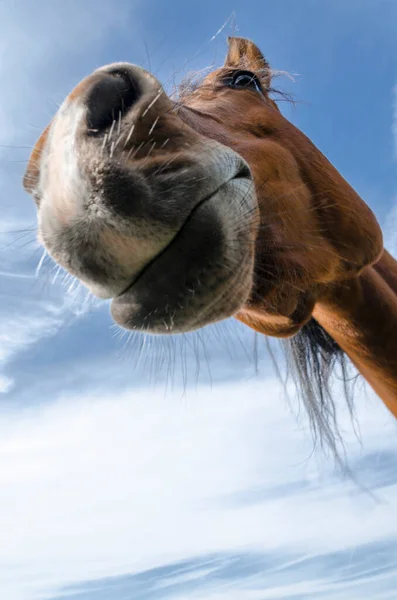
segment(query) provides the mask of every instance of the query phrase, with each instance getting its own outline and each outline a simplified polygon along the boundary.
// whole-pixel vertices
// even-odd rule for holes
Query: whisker
[[[115,128],[116,122],[116,121],[117,120],[113,119],[111,127],[109,131],[108,138],[109,142],[111,139]]]
[[[148,133],[149,138],[150,137],[154,130],[158,122],[160,117],[158,116],[154,121]]]
[[[103,155],[104,149],[105,149],[108,138],[108,134],[107,132],[104,136],[103,141],[101,147],[101,152]]]
[[[151,109],[161,96],[164,93],[162,89],[160,89],[158,93],[155,97],[143,112],[140,118],[142,118],[146,116],[146,115]]]
[[[120,110],[119,109],[118,122],[118,136],[120,136],[121,126],[122,111]],[[122,102],[123,104],[123,100],[122,98]]]
[[[133,134],[135,127],[135,122],[131,127],[127,136],[124,146],[125,149],[127,146]]]

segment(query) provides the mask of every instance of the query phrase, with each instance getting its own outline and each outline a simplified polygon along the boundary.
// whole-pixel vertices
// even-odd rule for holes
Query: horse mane
[[[338,397],[345,401],[352,421],[355,421],[352,383],[356,382],[360,374],[350,377],[349,372],[350,362],[346,355],[340,347],[315,319],[311,318],[307,324],[293,337],[283,342],[287,366],[287,374],[293,379],[299,399],[302,403],[308,416],[315,446],[319,443],[322,449],[329,448],[339,466],[344,467],[344,462],[340,457],[339,450],[344,448],[343,440],[339,431],[335,398],[334,383],[337,378],[341,388],[337,390]]]

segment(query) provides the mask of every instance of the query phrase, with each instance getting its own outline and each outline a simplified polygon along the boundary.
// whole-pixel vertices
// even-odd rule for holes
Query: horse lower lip
[[[243,166],[239,172],[234,177],[223,183],[213,192],[200,201],[194,208],[174,237],[165,248],[158,253],[134,278],[124,290],[113,299],[117,300],[130,292],[147,270],[149,270],[160,257],[167,253],[168,249],[175,243],[182,233],[189,222],[194,216],[201,206],[202,206],[208,201],[212,199],[222,188],[233,180],[242,179],[252,179],[248,166]]]
[[[216,194],[218,190],[206,198],[205,198],[197,204],[176,234],[175,235],[166,247],[157,254],[135,277],[125,290],[118,295],[115,299],[121,298],[133,290],[134,287],[149,269],[164,255],[165,255],[172,245],[176,244],[179,237],[181,236],[190,220],[193,218],[196,212],[204,203],[212,198]]]
[[[233,187],[229,187],[234,177],[198,204],[168,246],[153,259],[141,272],[122,294],[114,298],[111,304],[111,314],[116,323],[128,329],[144,330],[148,332],[183,331],[198,322],[198,315],[208,315],[201,318],[210,318],[208,310],[223,294],[233,273],[228,262],[230,256],[229,252],[236,253],[237,249],[228,246],[227,234],[229,223],[234,223],[237,213],[226,211],[224,217],[222,208],[229,204],[229,194],[233,194]],[[226,306],[233,304],[233,312],[239,309],[235,299],[229,299],[225,304],[226,313],[220,318],[225,318],[233,315]],[[246,260],[237,261],[233,258],[232,263],[238,270]],[[239,201],[235,206],[237,211],[242,209]],[[245,256],[243,249],[240,256]]]

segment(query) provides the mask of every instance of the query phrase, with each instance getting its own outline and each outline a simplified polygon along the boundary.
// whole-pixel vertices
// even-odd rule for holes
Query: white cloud
[[[68,320],[82,317],[86,313],[99,307],[99,301],[93,297],[77,282],[72,277],[70,285],[61,281],[65,275],[60,275],[59,286],[53,284],[54,269],[47,271],[48,287],[44,286],[42,281],[36,279],[34,275],[15,278],[12,274],[4,273],[0,275],[0,280],[7,292],[0,306],[0,378],[5,377],[4,381],[8,380],[7,375],[1,375],[1,370],[6,370],[8,362],[20,352],[37,343],[41,340],[55,335]],[[3,392],[9,391],[12,385],[3,388]]]
[[[0,375],[0,393],[7,393],[13,386],[13,380],[5,376]]]
[[[322,479],[321,486],[315,460],[307,462],[311,449],[309,437],[300,432],[282,400],[278,383],[269,380],[201,389],[182,398],[180,393],[168,396],[141,391],[128,392],[117,398],[104,394],[100,397],[62,397],[52,407],[0,414],[0,529],[2,533],[0,548],[0,589],[8,600],[28,600],[41,596],[40,592],[69,582],[149,568],[166,562],[219,551],[301,549],[313,553],[335,549],[344,549],[397,534],[393,508],[397,499],[397,486],[382,490],[383,505],[376,505],[368,496],[352,493],[352,484],[344,484],[324,475],[327,466],[321,462]],[[393,422],[379,401],[372,401],[359,398],[361,428],[366,450],[377,452],[392,447]],[[346,421],[344,427],[352,458],[360,453],[359,445]],[[302,490],[289,492],[288,486],[296,481],[308,484]],[[275,498],[271,491],[286,485],[286,492]],[[255,501],[248,500],[254,491]]]
[[[394,200],[394,205],[388,214],[384,228],[384,244],[388,251],[397,259],[397,196]]]
[[[392,209],[385,225],[385,244],[392,254],[397,257],[397,196],[394,202],[395,205]],[[393,107],[392,130],[394,140],[395,156],[397,159],[397,83],[393,90]]]
[[[394,199],[392,208],[387,216],[384,226],[384,243],[386,248],[393,256],[397,258],[397,195]],[[393,90],[393,106],[392,129],[395,157],[397,160],[397,83]]]
[[[397,157],[397,83],[394,87],[393,92],[393,113],[392,130],[394,138],[395,153],[396,159]]]

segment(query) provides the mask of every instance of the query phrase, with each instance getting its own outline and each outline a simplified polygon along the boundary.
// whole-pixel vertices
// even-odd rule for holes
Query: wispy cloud
[[[387,217],[384,227],[384,240],[385,246],[392,255],[397,258],[397,194],[393,201],[392,207]],[[393,89],[393,102],[392,125],[392,130],[394,145],[394,157],[397,161],[397,83]]]
[[[60,393],[58,402],[46,408],[0,415],[0,515],[2,538],[0,549],[0,587],[7,600],[32,599],[69,583],[139,572],[196,557],[200,573],[205,566],[200,563],[207,557],[215,554],[257,553],[288,557],[348,551],[354,554],[363,545],[397,537],[393,506],[397,500],[396,475],[379,487],[369,475],[377,466],[373,459],[369,470],[358,469],[364,484],[374,485],[382,504],[336,478],[325,461],[308,460],[312,450],[309,436],[296,430],[296,422],[282,401],[282,392],[274,380],[198,389],[184,400],[178,395],[127,390],[116,398],[111,394],[69,397]],[[375,457],[392,450],[395,437],[391,421],[378,400],[361,398],[360,420],[366,451]],[[365,457],[346,419],[343,424],[353,465]],[[204,597],[224,598],[215,580]],[[192,596],[174,594],[173,598],[201,597],[192,591]],[[257,598],[253,590],[246,597]],[[295,594],[301,588],[294,582]],[[241,598],[238,591],[231,598]]]
[[[393,94],[392,119],[392,130],[394,141],[395,157],[397,160],[397,82],[392,90]]]
[[[61,284],[57,286],[50,282],[46,285],[33,275],[17,278],[9,274],[1,274],[0,282],[6,292],[0,293],[0,350],[0,380],[9,384],[0,387],[4,394],[11,391],[13,387],[13,382],[8,373],[9,362],[21,353],[25,352],[31,347],[47,338],[53,337],[62,328],[73,320],[81,317],[98,306],[98,301],[79,285],[72,285]]]
[[[12,388],[13,384],[13,383],[12,379],[2,375],[0,375],[0,393],[6,393]]]
[[[397,196],[394,200],[393,205],[387,217],[384,229],[384,242],[385,246],[390,253],[397,259]]]

